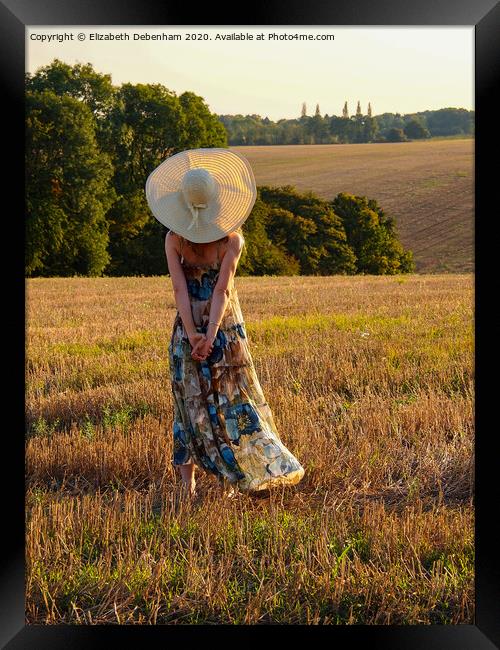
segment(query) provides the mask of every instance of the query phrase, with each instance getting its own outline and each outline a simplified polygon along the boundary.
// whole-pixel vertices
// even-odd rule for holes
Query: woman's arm
[[[223,259],[220,269],[218,279],[213,292],[210,312],[209,321],[214,321],[218,324],[210,323],[209,322],[206,335],[207,339],[211,344],[215,339],[219,324],[225,311],[230,295],[230,286],[233,281],[237,266],[243,247],[243,239],[237,232],[229,237],[228,247]]]
[[[192,314],[185,276],[180,261],[179,255],[175,247],[174,237],[169,230],[166,236],[165,241],[165,248],[168,266],[173,288],[176,305],[179,312],[187,334],[190,339],[197,333]]]

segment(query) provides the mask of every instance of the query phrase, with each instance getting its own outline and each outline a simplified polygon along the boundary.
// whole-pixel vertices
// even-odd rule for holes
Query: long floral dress
[[[230,288],[230,296],[209,356],[200,362],[191,357],[192,349],[179,312],[175,316],[169,348],[169,364],[174,405],[173,436],[173,465],[181,465],[193,461],[196,465],[220,478],[224,477],[242,492],[265,490],[275,484],[297,484],[304,475],[304,469],[297,459],[281,441],[270,410],[257,376],[249,348],[248,339],[233,277]],[[207,333],[212,294],[218,278],[220,266],[218,249],[216,262],[208,265],[187,264],[182,255],[181,262],[185,274],[196,331]]]

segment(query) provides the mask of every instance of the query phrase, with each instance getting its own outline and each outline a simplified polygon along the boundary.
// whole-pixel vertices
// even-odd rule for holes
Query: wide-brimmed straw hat
[[[147,179],[145,189],[148,204],[156,219],[171,230],[193,242],[200,243],[215,241],[240,227],[251,212],[257,196],[255,178],[249,162],[241,155],[224,148],[199,148],[184,151],[171,156],[165,160],[151,172]]]

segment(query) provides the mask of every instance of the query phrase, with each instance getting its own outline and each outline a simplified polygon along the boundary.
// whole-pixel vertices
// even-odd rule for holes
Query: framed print
[[[498,648],[500,643],[494,438],[495,420],[487,415],[495,401],[497,320],[486,312],[498,294],[496,260],[496,91],[499,79],[499,5],[492,0],[463,5],[399,2],[253,6],[249,23],[206,7],[189,12],[152,2],[86,4],[3,0],[1,24],[5,107],[5,194],[12,189],[4,251],[10,253],[6,320],[12,363],[5,384],[12,394],[3,403],[23,421],[23,442],[17,426],[4,428],[11,477],[7,484],[2,586],[1,643],[6,648],[100,647],[132,639],[134,643],[164,643],[174,631],[209,634],[211,628],[252,635],[267,625],[293,626],[300,635],[317,629],[336,640],[382,648]]]

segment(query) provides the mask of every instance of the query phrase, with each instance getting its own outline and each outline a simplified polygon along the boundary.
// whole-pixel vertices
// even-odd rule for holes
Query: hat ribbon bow
[[[189,203],[188,202],[188,206],[190,210],[193,217],[190,224],[189,223],[188,229],[192,228],[196,221],[196,225],[198,228],[199,208],[205,208],[207,207],[206,203],[193,204]]]

